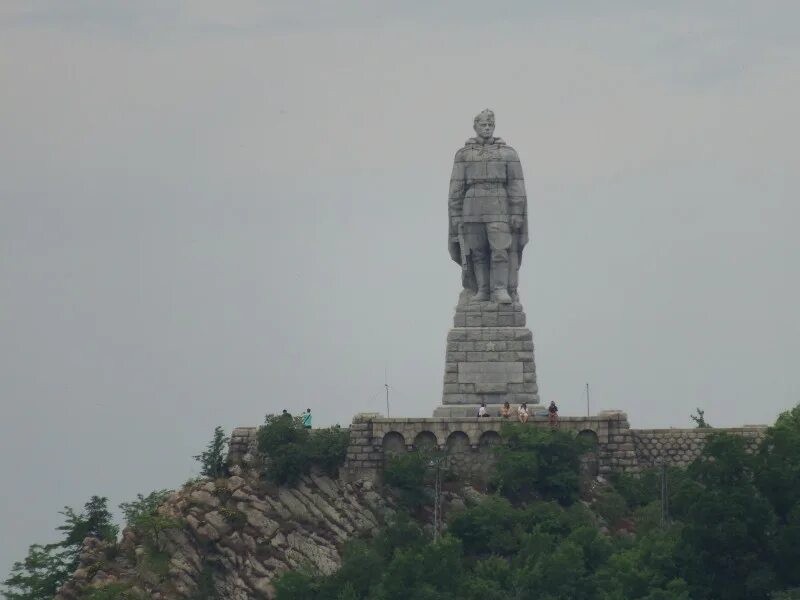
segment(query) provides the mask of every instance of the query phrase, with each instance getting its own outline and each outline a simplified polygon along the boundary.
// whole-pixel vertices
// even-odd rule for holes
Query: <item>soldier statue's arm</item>
[[[452,259],[459,264],[462,264],[461,248],[459,242],[459,227],[462,217],[463,204],[466,187],[465,162],[463,160],[463,154],[460,149],[456,154],[449,187],[448,204],[448,216],[449,223],[448,246],[449,252]]]
[[[520,243],[523,247],[528,240],[527,205],[527,200],[523,174],[520,161],[516,151],[512,148],[507,146],[504,150],[507,168],[507,190],[509,214],[511,218],[512,228],[516,234],[520,234]]]

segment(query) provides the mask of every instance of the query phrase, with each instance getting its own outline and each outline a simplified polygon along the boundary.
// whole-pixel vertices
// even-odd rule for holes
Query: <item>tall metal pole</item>
[[[434,542],[439,539],[442,518],[441,509],[441,467],[442,457],[435,455],[431,460],[432,465],[435,470],[434,493]]]
[[[435,472],[434,495],[434,541],[437,541],[439,536],[440,522],[441,517],[440,512],[440,496],[441,492],[440,471],[440,464],[439,460],[435,460]]]
[[[664,497],[663,502],[664,508],[665,522],[668,524],[670,519],[669,514],[669,488],[668,473],[666,462],[663,467],[664,469]]]
[[[389,398],[389,388],[388,384],[387,371],[385,367],[385,384],[386,398],[387,418],[390,417]]]
[[[667,488],[667,463],[663,459],[661,462],[661,527],[664,528],[669,520],[669,491]]]

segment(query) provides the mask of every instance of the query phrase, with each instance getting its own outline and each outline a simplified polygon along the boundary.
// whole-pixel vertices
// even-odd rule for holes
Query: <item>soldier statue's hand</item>
[[[454,230],[454,231],[458,232],[461,225],[463,221],[462,217],[453,217],[451,220],[452,226]]]
[[[524,223],[523,217],[518,215],[512,215],[510,221],[510,226],[513,231],[521,231],[523,227]]]

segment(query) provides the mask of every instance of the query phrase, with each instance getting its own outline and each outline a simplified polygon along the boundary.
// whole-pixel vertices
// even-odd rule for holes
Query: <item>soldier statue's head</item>
[[[495,127],[495,117],[493,111],[486,109],[474,117],[474,123],[473,127],[479,138],[486,139],[492,138]]]

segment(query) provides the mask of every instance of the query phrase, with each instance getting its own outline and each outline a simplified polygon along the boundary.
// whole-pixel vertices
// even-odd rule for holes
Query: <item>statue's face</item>
[[[477,135],[483,139],[487,139],[492,137],[495,127],[494,121],[486,119],[479,119],[474,125],[474,129]]]

